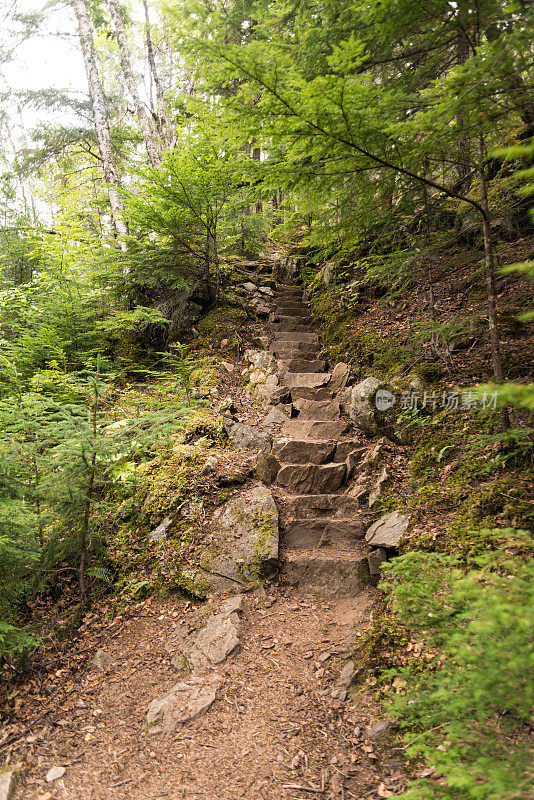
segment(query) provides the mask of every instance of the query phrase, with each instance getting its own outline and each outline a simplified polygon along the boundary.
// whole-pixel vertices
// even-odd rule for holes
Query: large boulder
[[[267,372],[273,372],[276,368],[276,360],[271,352],[264,350],[252,350],[250,349],[245,351],[244,358],[249,363],[257,370],[263,370]]]
[[[373,403],[376,393],[382,386],[382,382],[378,379],[371,376],[356,385],[352,388],[349,412],[350,416],[358,427],[362,429],[367,435],[373,435],[377,430],[377,426],[375,416],[375,408]]]
[[[401,539],[408,529],[409,519],[408,517],[397,512],[393,512],[383,516],[372,525],[367,531],[365,535],[366,542],[373,547],[389,549],[397,549]]]
[[[242,583],[253,582],[267,573],[271,573],[278,560],[278,512],[272,493],[264,485],[257,485],[242,491],[216,510],[212,519],[212,526],[217,547],[217,553],[206,556],[207,568],[213,577],[210,582],[222,588],[235,588],[235,582]]]

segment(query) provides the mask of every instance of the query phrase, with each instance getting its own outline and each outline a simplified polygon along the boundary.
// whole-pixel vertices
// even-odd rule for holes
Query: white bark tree
[[[123,209],[117,189],[120,185],[120,176],[117,166],[113,149],[108,117],[106,112],[104,94],[100,78],[91,22],[85,0],[73,0],[73,5],[78,25],[79,38],[86,71],[96,133],[104,173],[104,177],[108,187],[113,228],[117,234],[127,235],[128,229],[124,220]]]
[[[171,149],[175,143],[171,128],[167,107],[165,101],[163,85],[156,65],[154,44],[152,37],[147,0],[143,0],[145,16],[145,35],[148,61],[151,75],[156,91],[156,101],[155,118],[159,136],[165,148]]]
[[[117,0],[107,0],[110,10],[118,41],[122,71],[126,85],[134,104],[139,122],[141,133],[151,165],[155,167],[161,163],[161,152],[155,138],[149,117],[138,90],[138,85],[133,70],[131,57],[124,24]]]

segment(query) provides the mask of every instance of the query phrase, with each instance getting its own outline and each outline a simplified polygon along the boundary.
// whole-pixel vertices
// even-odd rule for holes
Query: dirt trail
[[[178,679],[170,661],[174,651],[165,649],[178,623],[196,629],[218,607],[216,602],[195,608],[180,600],[148,603],[142,614],[126,621],[120,633],[105,650],[116,662],[104,671],[91,668],[78,690],[72,693],[54,724],[35,731],[27,745],[28,767],[14,795],[15,800],[130,798],[200,798],[204,800],[274,800],[279,798],[380,797],[379,787],[399,783],[399,763],[380,757],[378,772],[375,752],[365,753],[363,735],[370,722],[369,711],[331,697],[369,605],[369,594],[329,603],[312,596],[294,595],[291,589],[277,588],[265,597],[246,595],[239,651],[219,668],[225,682],[209,712],[168,737],[146,735],[146,710],[150,701],[166,692]],[[50,784],[44,780],[49,769],[54,765],[67,767],[63,777]]]

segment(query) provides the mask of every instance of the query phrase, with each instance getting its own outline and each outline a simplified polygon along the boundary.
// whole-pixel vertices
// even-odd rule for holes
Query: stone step
[[[352,427],[351,423],[344,421],[320,421],[292,419],[282,425],[281,432],[281,436],[288,438],[292,438],[318,440],[325,440],[338,439],[346,435],[351,431]]]
[[[270,330],[277,335],[281,333],[306,333],[304,332],[313,333],[315,328],[305,322],[297,323],[290,325],[284,322],[276,323],[278,322],[270,323]]]
[[[299,411],[298,418],[305,420],[336,420],[340,418],[340,406],[338,400],[319,400],[297,399],[293,401],[293,406]]]
[[[285,331],[274,334],[274,339],[276,343],[287,342],[308,343],[315,344],[319,342],[319,335],[315,332],[299,332]]]
[[[351,548],[364,538],[366,527],[362,522],[351,519],[333,519],[323,518],[298,520],[287,523],[283,532],[282,541],[287,546],[298,549],[310,549],[333,546],[340,549]]]
[[[305,399],[306,400],[319,401],[332,400],[334,397],[334,392],[330,389],[330,385],[328,384],[324,387],[315,388],[313,387],[292,387],[291,392],[293,400]],[[281,383],[285,383],[285,376],[281,376],[280,379]]]
[[[305,303],[303,291],[298,291],[292,292],[275,292],[275,304],[294,303]]]
[[[310,553],[289,550],[285,552],[281,570],[281,580],[290,584],[297,590],[327,598],[346,597],[353,597],[358,595],[370,585],[369,569],[365,552],[365,547],[361,546],[350,553],[333,553],[328,550],[321,550]]]
[[[280,463],[297,464],[325,464],[333,461],[337,445],[335,441],[319,440],[302,440],[292,439],[288,440],[282,439],[274,444],[272,453]]]
[[[298,359],[283,360],[279,360],[277,365],[280,376],[282,376],[287,373],[310,372],[320,373],[326,371],[327,361],[318,359],[310,360],[296,358]]]
[[[291,495],[278,490],[276,500],[282,520],[290,520],[310,518],[347,518],[362,513],[357,499],[348,494],[338,493],[319,494],[311,495],[307,494],[299,495]]]
[[[313,320],[309,312],[304,312],[297,314],[293,315],[279,314],[274,314],[273,322],[281,324],[286,324],[288,328],[289,328],[296,324],[308,324],[313,325]]]
[[[321,373],[314,373],[307,372],[303,373],[285,373],[283,384],[289,388],[298,388],[302,387],[312,389],[320,388],[328,384],[331,377],[330,373],[325,372]]]
[[[309,358],[313,359],[317,357],[320,351],[320,346],[317,344],[313,344],[302,342],[278,342],[276,341],[271,343],[269,349],[274,354],[277,359]]]
[[[303,316],[307,318],[311,318],[311,313],[308,305],[297,303],[278,303],[273,309],[273,316],[295,317],[299,317]]]
[[[322,494],[335,492],[343,485],[347,469],[345,463],[319,465],[309,464],[282,464],[276,478],[276,485],[296,494]]]

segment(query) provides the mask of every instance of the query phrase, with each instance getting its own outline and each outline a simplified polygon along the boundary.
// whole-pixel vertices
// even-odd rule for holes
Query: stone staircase
[[[281,577],[305,591],[331,597],[356,595],[369,581],[364,537],[366,526],[357,498],[351,496],[348,486],[358,462],[357,453],[362,444],[350,419],[343,417],[337,395],[344,387],[347,376],[329,371],[327,362],[320,357],[320,342],[302,288],[281,285],[276,292],[270,326],[271,330],[270,349],[276,359],[280,384],[291,391],[291,419],[284,423],[275,439],[272,454],[280,464],[273,488],[280,515],[281,533]]]

